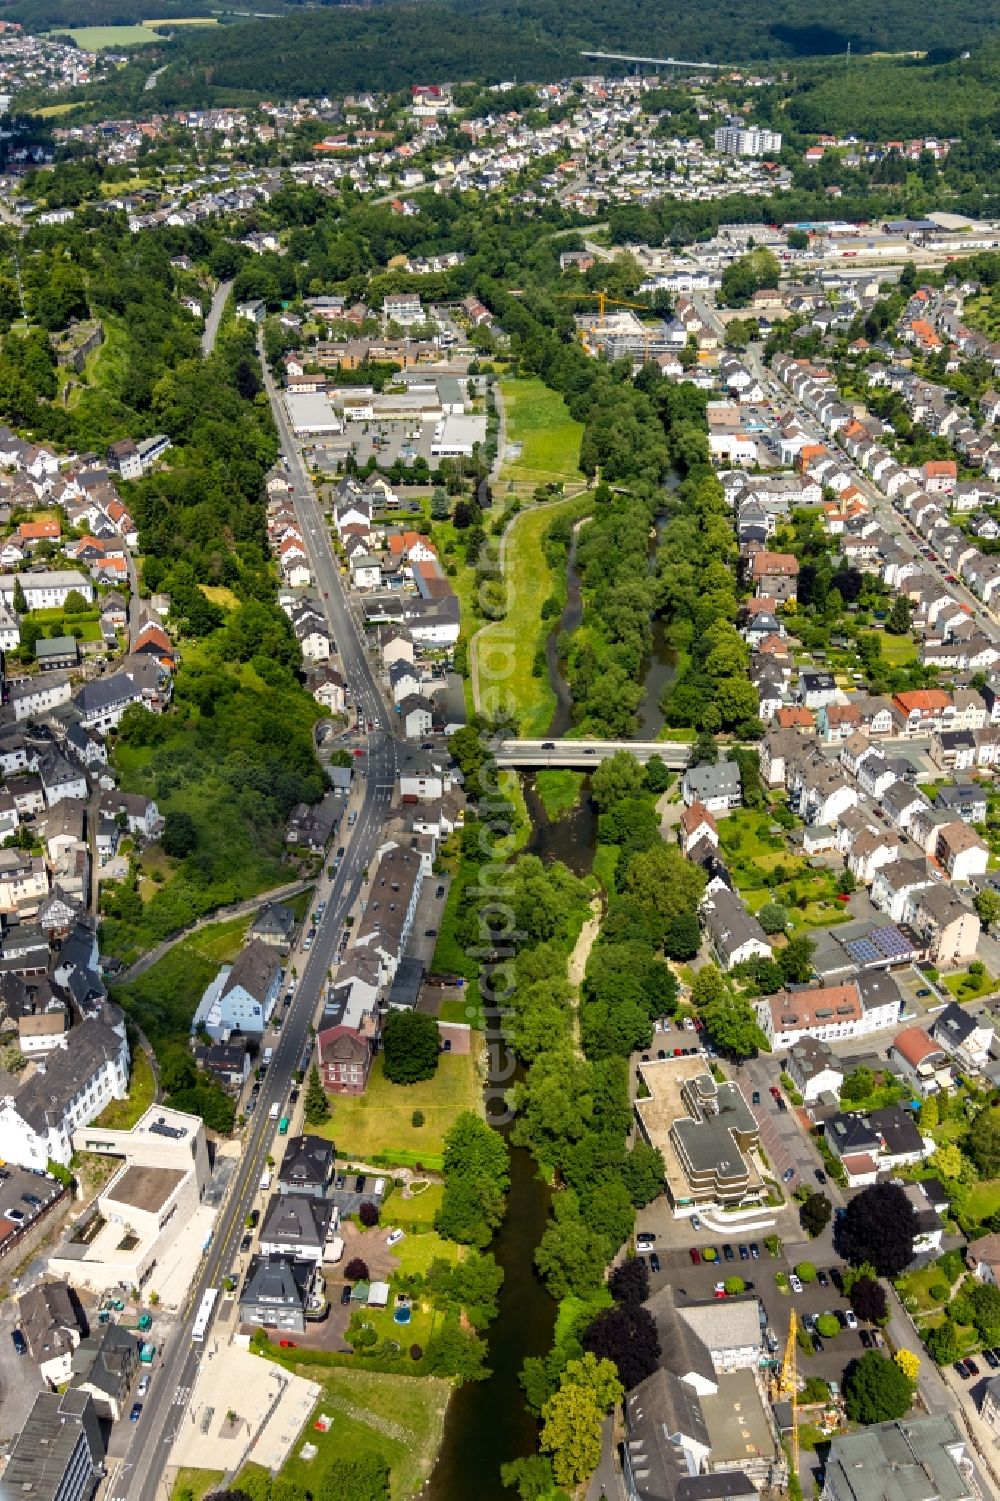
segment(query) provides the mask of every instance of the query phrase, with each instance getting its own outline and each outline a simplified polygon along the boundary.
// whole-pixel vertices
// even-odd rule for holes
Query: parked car
[[[769,1092],[776,1101],[781,1097],[779,1088],[773,1084],[769,1089]]]
[[[796,1170],[793,1165],[785,1170],[782,1175],[782,1182],[788,1184],[795,1175]]]
[[[132,1406],[130,1413],[130,1421],[134,1423],[139,1421],[142,1410],[142,1403],[137,1401]]]
[[[340,1302],[343,1307],[350,1303],[352,1294],[352,1288],[350,1284],[345,1284],[341,1292]]]
[[[697,1248],[692,1247],[689,1251],[690,1261],[695,1265],[699,1265],[701,1262],[701,1254]]]
[[[871,1332],[865,1328],[860,1331],[860,1339],[862,1344],[865,1349],[874,1348],[874,1343]]]
[[[141,1377],[137,1390],[137,1396],[141,1398],[145,1397],[149,1390],[151,1379],[150,1373],[146,1372]]]
[[[23,1356],[27,1354],[28,1348],[27,1342],[23,1333],[20,1329],[15,1328],[11,1334],[11,1338],[15,1351],[18,1356]]]
[[[755,1089],[752,1093],[752,1104],[756,1106],[760,1106],[761,1100],[760,1091]]]
[[[955,1362],[953,1368],[960,1376],[963,1380],[967,1380],[971,1376],[971,1372],[968,1367],[965,1361],[960,1359]]]
[[[848,1308],[842,1312],[842,1319],[846,1328],[856,1331],[859,1327],[856,1315],[852,1309]]]
[[[730,1262],[735,1261],[735,1254],[732,1244],[726,1243],[723,1247],[723,1254],[725,1261]]]
[[[738,1245],[738,1253],[741,1260],[744,1261],[748,1260],[750,1256],[749,1247],[745,1244],[742,1243]]]
[[[366,1177],[362,1174],[358,1174],[355,1187],[357,1192],[360,1193],[364,1191],[366,1184]]]
[[[438,899],[443,898],[445,893],[445,889],[444,885],[439,885],[436,890],[436,898]]]
[[[789,1277],[789,1284],[790,1288],[793,1293],[801,1293],[803,1289],[803,1285],[800,1279],[795,1273],[791,1273]]]
[[[759,1259],[760,1254],[759,1245],[757,1242],[751,1242],[749,1245],[750,1254],[752,1259]]]
[[[825,1287],[829,1285],[829,1278],[826,1272],[820,1269],[817,1274],[817,1281],[821,1287]]]
[[[289,1348],[295,1348],[295,1341],[286,1338],[279,1340],[279,1347],[288,1349]]]
[[[252,1234],[248,1231],[243,1236],[240,1243],[239,1250],[242,1255],[248,1253],[251,1247],[252,1239]]]
[[[653,1252],[650,1256],[649,1261],[649,1267],[651,1272],[658,1273],[661,1269],[661,1264],[657,1253]]]
[[[815,1171],[816,1180],[821,1184],[826,1184],[827,1180],[827,1175],[823,1169],[817,1168]]]
[[[248,1220],[249,1228],[252,1229],[256,1228],[260,1218],[260,1212],[255,1209],[249,1213]]]
[[[388,1247],[392,1247],[399,1243],[404,1238],[405,1232],[399,1228],[392,1229],[387,1237],[386,1243]]]
[[[701,1227],[701,1222],[700,1218],[697,1214],[693,1214],[690,1218],[690,1225],[693,1230],[699,1230]]]
[[[965,1364],[970,1376],[978,1377],[980,1373],[978,1366],[972,1358],[966,1357]]]
[[[718,1299],[724,1298],[727,1296],[724,1283],[722,1282],[716,1282],[714,1290],[714,1297]]]

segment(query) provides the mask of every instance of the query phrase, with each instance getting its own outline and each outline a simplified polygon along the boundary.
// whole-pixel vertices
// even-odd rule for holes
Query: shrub
[[[409,1351],[410,1358],[415,1362],[421,1360],[423,1356],[423,1349],[419,1344],[415,1343],[410,1346]]]
[[[743,1279],[738,1276],[731,1276],[725,1280],[724,1287],[728,1296],[736,1296],[744,1292],[746,1285]]]
[[[833,1338],[837,1336],[840,1331],[840,1322],[833,1314],[823,1314],[818,1317],[817,1322],[817,1329],[819,1334],[825,1338]]]
[[[796,1274],[804,1285],[812,1282],[816,1279],[817,1273],[816,1267],[813,1263],[806,1261],[802,1261],[796,1265],[794,1269]]]
[[[363,1226],[370,1228],[378,1224],[379,1220],[379,1209],[377,1205],[370,1201],[363,1201],[359,1208],[359,1218]]]
[[[931,1284],[928,1288],[928,1293],[931,1299],[939,1303],[943,1303],[948,1300],[950,1292],[950,1288],[947,1283],[942,1282]]]
[[[356,1257],[347,1263],[344,1273],[345,1279],[353,1282],[369,1280],[369,1271],[366,1263],[361,1257]]]
[[[414,1128],[419,1128],[423,1126],[425,1122],[425,1116],[423,1110],[417,1109],[413,1111],[411,1118],[411,1123]]]

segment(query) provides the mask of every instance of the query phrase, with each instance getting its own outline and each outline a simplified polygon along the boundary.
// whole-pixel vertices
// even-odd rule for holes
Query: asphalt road
[[[354,830],[340,835],[348,850],[332,882],[321,880],[319,893],[328,903],[293,1001],[274,1044],[274,1058],[263,1079],[257,1108],[246,1130],[242,1155],[230,1194],[216,1222],[212,1243],[186,1308],[154,1369],[152,1383],[126,1456],[106,1490],[109,1501],[156,1501],[172,1444],[203,1360],[213,1358],[214,1344],[211,1328],[202,1346],[192,1344],[190,1329],[205,1289],[218,1286],[234,1264],[246,1217],[257,1199],[259,1182],[276,1129],[268,1114],[271,1104],[285,1102],[316,1011],[345,917],[356,898],[367,866],[374,856],[392,799],[397,757],[388,712],[380,696],[362,640],[349,607],[312,485],[303,466],[276,389],[268,374],[266,385],[294,488],[294,498],[315,575],[353,701],[362,703],[366,722],[372,722],[365,756],[358,760],[358,774],[365,779],[364,797]]]
[[[201,344],[203,356],[212,353],[217,336],[223,310],[233,286],[232,280],[220,282],[214,294],[210,310],[202,333]]]

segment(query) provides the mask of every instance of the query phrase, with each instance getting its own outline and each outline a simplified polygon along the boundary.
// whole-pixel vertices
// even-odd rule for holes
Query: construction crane
[[[612,297],[604,291],[598,291],[593,293],[585,292],[560,292],[551,294],[557,298],[571,300],[596,301],[598,305],[598,327],[603,327],[605,320],[605,310],[608,305],[626,307],[649,313],[653,311],[648,304]]]
[[[797,1342],[798,1322],[796,1311],[791,1309],[789,1328],[783,1360],[773,1382],[772,1401],[784,1395],[789,1397],[791,1412],[791,1462],[797,1476],[799,1468],[799,1447],[797,1405],[798,1388],[797,1383]]]

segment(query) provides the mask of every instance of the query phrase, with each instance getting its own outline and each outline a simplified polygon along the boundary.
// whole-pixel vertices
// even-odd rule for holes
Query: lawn
[[[592,873],[605,891],[611,893],[615,891],[615,873],[621,850],[619,846],[599,843],[596,850],[592,864]]]
[[[582,484],[585,480],[578,466],[583,425],[571,418],[562,395],[548,388],[540,379],[505,379],[500,383],[506,418],[506,441],[521,444],[520,457],[504,462],[501,471],[501,483],[508,481],[531,488],[551,483]]]
[[[243,916],[208,925],[183,940],[182,946],[219,964],[232,961],[245,945],[246,937],[252,918]]]
[[[81,49],[88,51],[114,50],[142,45],[148,45],[159,40],[156,33],[141,25],[112,25],[108,26],[91,26],[72,28],[63,28],[64,33],[70,36]]]
[[[193,948],[189,940],[184,940],[135,980],[113,990],[114,997],[145,1032],[155,1051],[171,1041],[188,1038],[191,1019],[205,989],[218,971],[218,963]]]
[[[232,590],[224,586],[214,586],[199,584],[199,589],[208,600],[225,610],[233,610],[239,606],[239,600]]]
[[[979,1222],[986,1220],[1000,1209],[1000,1178],[979,1181],[962,1192],[955,1204],[955,1210],[971,1220]]]
[[[131,1074],[128,1094],[124,1100],[111,1100],[94,1124],[101,1127],[114,1130],[130,1130],[155,1100],[155,1080],[152,1067],[145,1051],[137,1045],[133,1045]]]
[[[386,1222],[405,1228],[432,1227],[435,1215],[441,1204],[443,1196],[443,1185],[429,1182],[423,1190],[409,1197],[404,1197],[401,1191],[395,1190],[383,1207],[383,1217]]]
[[[917,661],[918,657],[917,643],[910,635],[895,635],[885,632],[881,637],[881,656],[883,661],[894,667],[903,666]]]
[[[383,1374],[354,1368],[321,1369],[308,1364],[299,1367],[297,1373],[324,1386],[312,1421],[323,1412],[334,1420],[325,1434],[308,1425],[280,1473],[295,1484],[300,1494],[324,1494],[324,1479],[336,1458],[354,1458],[372,1449],[383,1455],[391,1467],[391,1501],[406,1501],[422,1489],[433,1467],[441,1438],[445,1411],[451,1390],[449,1382],[438,1378]],[[301,1460],[298,1453],[306,1439],[317,1446],[318,1454],[310,1461]],[[392,1324],[394,1337],[405,1338],[408,1330]]]
[[[959,1001],[973,1001],[993,993],[997,987],[997,980],[987,969],[980,975],[973,975],[964,971],[945,977],[944,983],[949,992]]]
[[[440,1168],[445,1135],[462,1110],[479,1110],[481,1095],[478,1061],[481,1039],[475,1033],[470,1055],[442,1054],[434,1078],[414,1085],[394,1085],[384,1078],[382,1057],[376,1058],[365,1095],[331,1097],[331,1118],[318,1132],[335,1142],[339,1161],[370,1161],[378,1155],[390,1163]],[[424,1113],[424,1126],[413,1126],[411,1116],[418,1109]]]
[[[521,733],[529,738],[546,734],[557,700],[546,673],[536,678],[532,673],[536,652],[552,622],[542,622],[541,607],[553,591],[554,576],[546,560],[542,546],[545,530],[558,515],[583,516],[593,505],[590,496],[529,508],[519,514],[508,528],[505,564],[508,600],[506,618],[484,626],[477,635],[479,704],[507,707],[518,722]]]
[[[225,1477],[223,1471],[201,1469],[184,1466],[178,1470],[171,1495],[171,1501],[187,1501],[188,1495],[195,1501],[202,1501],[206,1494],[220,1485]]]
[[[462,1252],[457,1243],[443,1239],[432,1230],[408,1235],[393,1249],[400,1262],[399,1272],[403,1275],[425,1274],[434,1260],[443,1260],[453,1264],[460,1259]]]
[[[900,1296],[908,1310],[915,1315],[927,1314],[942,1307],[941,1303],[930,1295],[931,1286],[948,1284],[948,1279],[941,1270],[932,1263],[913,1272],[900,1279],[895,1285]]]
[[[539,769],[535,778],[535,787],[550,822],[554,822],[568,814],[579,803],[585,774],[568,768]]]

